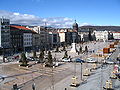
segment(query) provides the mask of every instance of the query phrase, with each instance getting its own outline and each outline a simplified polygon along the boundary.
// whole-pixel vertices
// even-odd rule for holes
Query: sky
[[[3,16],[10,19],[11,21],[11,23],[35,25],[44,25],[44,22],[46,22],[48,26],[61,27],[71,27],[74,22],[75,19],[80,26],[85,25],[107,25],[120,26],[120,0],[1,0],[0,3],[1,3],[0,8],[0,17]]]

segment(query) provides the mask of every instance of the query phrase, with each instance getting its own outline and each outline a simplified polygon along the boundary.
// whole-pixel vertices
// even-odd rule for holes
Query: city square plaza
[[[1,77],[6,77],[5,79],[0,81],[0,90],[9,90],[14,86],[12,85],[17,84],[18,88],[20,88],[20,90],[33,90],[32,87],[32,86],[35,82],[35,90],[78,90],[102,90],[103,87],[106,86],[106,82],[109,78],[113,70],[113,66],[115,65],[106,65],[103,70],[99,67],[101,67],[101,63],[96,64],[88,63],[84,63],[66,62],[61,62],[62,58],[64,55],[65,51],[59,52],[54,52],[54,50],[50,52],[52,52],[52,57],[55,57],[57,62],[59,63],[59,66],[57,67],[52,68],[48,67],[44,67],[42,63],[37,64],[36,61],[32,61],[28,63],[32,66],[30,67],[23,67],[19,66],[19,62],[17,61],[10,62],[8,63],[4,63],[0,64],[0,69]],[[78,51],[81,45],[84,51],[85,46],[87,46],[89,51],[92,51],[87,53],[83,53],[77,54],[79,53],[70,52],[72,46],[66,47],[67,53],[68,51],[68,56],[70,56],[73,62],[76,58],[79,58],[86,61],[88,57],[89,58],[93,58],[97,60],[98,62],[102,62],[103,60],[108,58],[111,57],[114,52],[113,53],[105,54],[103,52],[103,48],[109,47],[110,44],[114,42],[97,42],[93,41],[95,42],[87,42],[83,44],[77,44],[76,47]],[[114,85],[119,85],[120,82],[118,80],[114,81],[113,79],[114,84],[113,82]],[[76,83],[80,85],[77,87],[72,87],[71,85]],[[116,58],[119,52],[119,50],[114,51],[117,52],[113,57],[115,57],[114,59]],[[114,90],[119,90],[120,88],[116,89]],[[32,55],[30,52],[29,55]],[[111,51],[113,51],[112,48]],[[36,53],[39,54],[39,52]],[[82,68],[81,66],[82,64]],[[81,75],[82,73],[82,77]]]

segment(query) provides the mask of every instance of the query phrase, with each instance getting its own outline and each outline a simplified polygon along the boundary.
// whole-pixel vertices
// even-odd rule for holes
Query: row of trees
[[[45,61],[44,58],[45,60],[44,55],[45,57],[44,51],[41,51],[39,55],[39,57],[37,57],[36,53],[37,52],[33,51],[33,56],[34,58],[39,58],[38,62],[36,63],[43,63],[44,62],[49,66],[53,65],[53,59],[50,51],[48,51],[48,53]],[[21,65],[22,66],[28,66],[28,61],[26,56],[25,53],[23,53],[21,54],[21,58],[20,62],[22,62]],[[65,46],[63,46],[63,51],[65,51],[64,57],[62,58],[68,58],[68,56],[67,52],[65,48]],[[78,52],[81,53],[83,52],[81,45]],[[85,46],[85,52],[88,52],[88,48],[89,47]],[[59,47],[57,47],[56,50],[56,52],[59,52]]]
[[[22,53],[21,56],[21,60],[20,58],[21,65],[19,66],[28,66],[28,61],[26,56],[25,53]],[[48,65],[52,65],[53,61],[52,56],[50,51],[48,51],[48,55],[46,59],[47,59],[46,64]],[[38,56],[39,59],[37,63],[43,63],[44,61],[44,55],[45,57],[44,51],[41,51],[39,57]],[[36,52],[33,51],[33,57],[36,58],[37,58]]]
[[[59,47],[57,45],[55,52],[60,52]],[[64,44],[62,51],[66,51],[66,48]]]

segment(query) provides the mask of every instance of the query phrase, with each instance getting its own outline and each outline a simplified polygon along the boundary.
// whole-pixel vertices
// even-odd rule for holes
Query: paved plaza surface
[[[34,82],[35,84],[36,90],[65,90],[65,88],[68,90],[100,90],[104,89],[101,87],[105,86],[106,79],[107,80],[108,80],[111,74],[111,72],[113,69],[113,65],[105,65],[101,70],[101,64],[97,64],[98,67],[100,67],[96,70],[92,70],[90,76],[82,76],[82,81],[81,78],[81,65],[80,63],[68,62],[60,62],[61,65],[57,67],[53,68],[43,67],[43,65],[39,64],[37,64],[36,65],[34,61],[30,62],[30,64],[34,64],[33,66],[28,68],[26,67],[19,67],[19,63],[16,61],[13,62],[0,64],[0,71],[1,77],[3,76],[7,77],[2,81],[1,79],[0,84],[0,90],[11,90],[12,86],[12,85],[17,83],[19,88],[22,90],[32,90],[32,86]],[[102,53],[102,49],[106,47],[109,47],[109,44],[113,42],[96,42],[92,43],[90,42],[82,45],[80,44],[76,45],[78,50],[80,45],[84,48],[87,44],[88,48],[88,50],[93,51],[94,49],[94,53],[83,54],[73,53],[70,52],[71,47],[68,47],[67,49],[69,57],[70,55],[73,61],[74,60],[77,58],[80,58],[84,60],[89,57],[93,57],[99,61],[100,62],[105,57],[99,57],[95,55],[97,54]],[[84,79],[85,82],[78,87],[76,88],[70,86],[70,85],[72,82],[72,78],[75,74],[76,75],[78,79],[77,80],[78,83],[82,83]],[[60,61],[64,55],[65,52],[57,53],[56,54],[53,50],[52,54],[54,58],[55,56],[57,60]],[[114,53],[107,55],[112,60],[116,59],[117,56],[120,51],[118,48]],[[82,73],[84,73],[84,69],[87,68],[91,69],[93,66],[93,64],[89,63],[83,63],[82,66]],[[120,81],[116,80],[113,80],[113,82],[115,90],[120,90],[119,85]]]

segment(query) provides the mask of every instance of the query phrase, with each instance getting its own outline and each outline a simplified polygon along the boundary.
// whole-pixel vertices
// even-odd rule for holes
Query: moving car
[[[88,58],[85,60],[89,63],[96,63],[98,61],[93,58]]]
[[[63,58],[62,61],[66,62],[70,62],[72,60],[69,58]]]
[[[114,62],[106,60],[106,63],[109,64],[114,64]]]
[[[78,58],[74,60],[76,61],[74,62],[85,63],[85,61]]]
[[[57,62],[53,62],[53,65],[57,67],[58,65],[59,67],[59,63]]]

